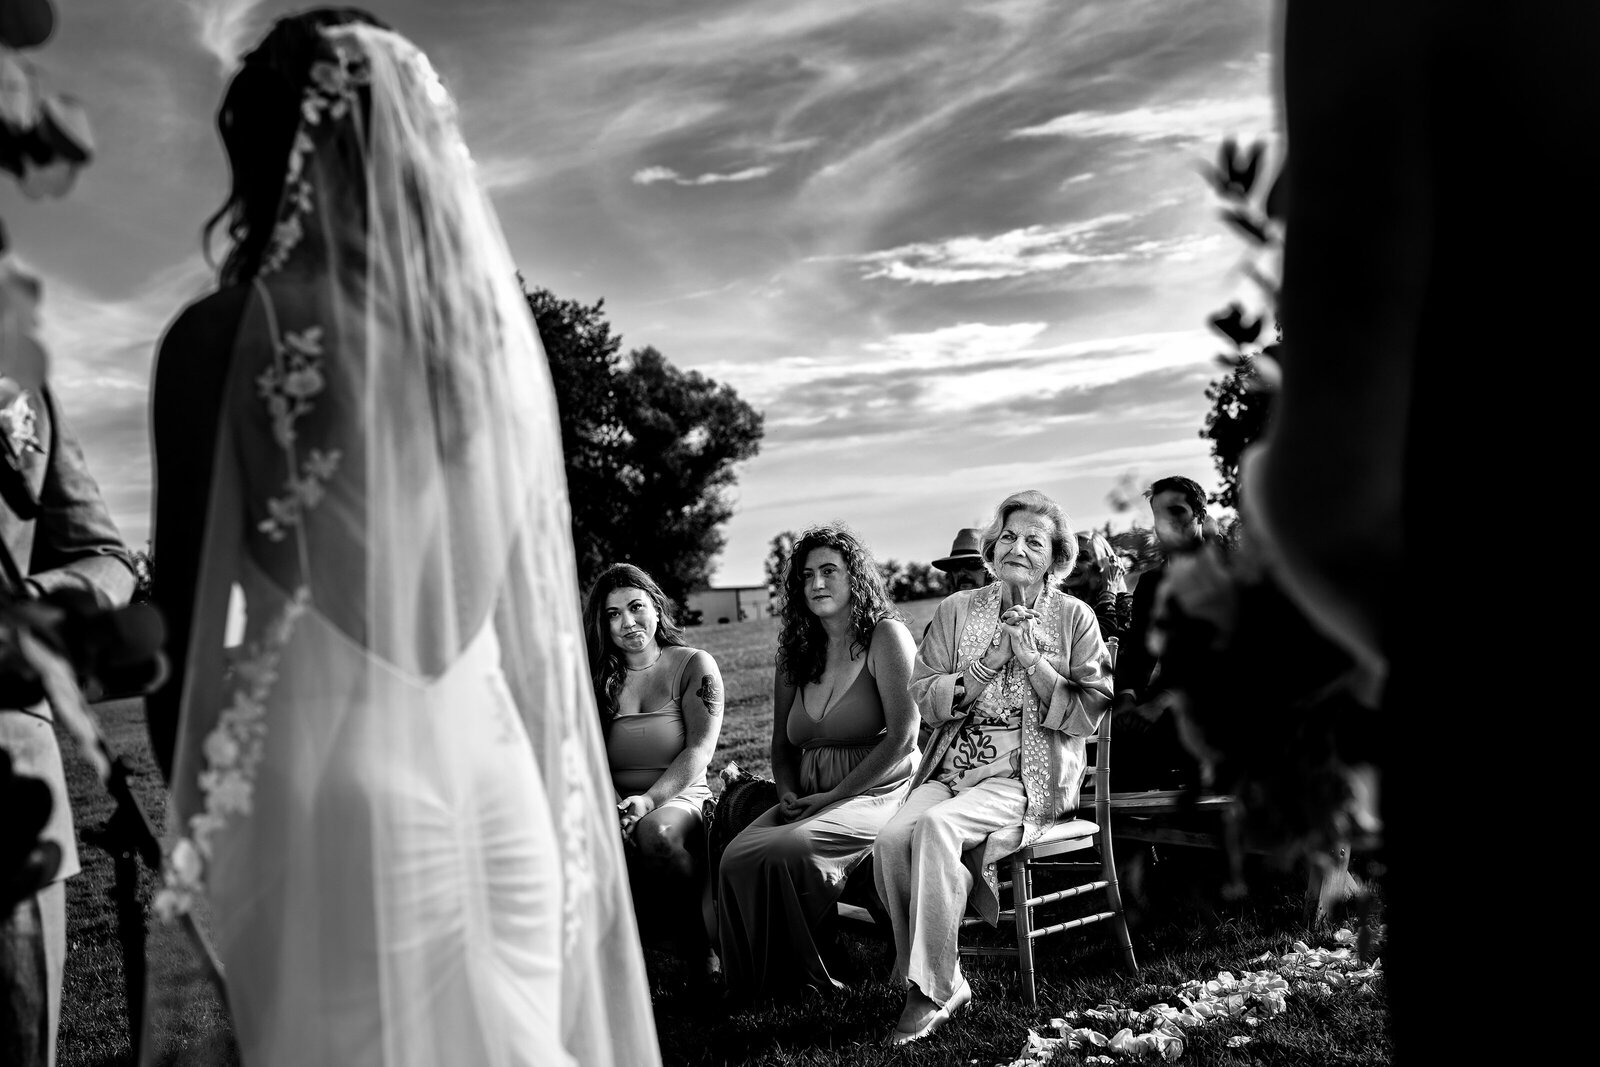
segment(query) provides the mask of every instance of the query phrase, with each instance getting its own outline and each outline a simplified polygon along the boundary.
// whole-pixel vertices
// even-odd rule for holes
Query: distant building
[[[717,587],[691,592],[686,600],[689,618],[694,619],[698,612],[698,622],[706,625],[731,623],[765,616],[768,597],[767,586]]]

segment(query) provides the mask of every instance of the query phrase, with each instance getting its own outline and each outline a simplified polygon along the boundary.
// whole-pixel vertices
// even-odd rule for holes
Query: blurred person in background
[[[1173,555],[1194,550],[1205,540],[1208,516],[1204,492],[1198,484],[1187,477],[1173,476],[1157,479],[1146,491],[1159,544],[1166,558],[1159,566],[1142,574],[1132,595],[1126,639],[1121,642],[1116,670],[1116,695],[1112,707],[1115,730],[1121,733],[1117,750],[1116,774],[1119,791],[1177,788],[1193,781],[1196,767],[1194,758],[1182,747],[1173,716],[1165,714],[1173,697],[1162,679],[1160,659],[1152,650],[1152,620],[1159,591],[1168,573]]]
[[[989,583],[990,577],[980,552],[979,539],[982,531],[975,528],[964,528],[955,536],[948,555],[933,561],[931,565],[946,575],[946,595],[966,589],[977,589]]]
[[[1104,639],[1123,638],[1131,624],[1133,593],[1127,589],[1124,566],[1103,534],[1093,531],[1080,531],[1076,534],[1078,553],[1072,569],[1061,584],[1063,590],[1090,605],[1094,610]]]

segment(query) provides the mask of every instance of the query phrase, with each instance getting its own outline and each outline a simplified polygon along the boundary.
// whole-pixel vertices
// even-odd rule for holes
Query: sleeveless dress
[[[826,989],[843,987],[827,970],[818,940],[819,929],[833,914],[851,872],[869,856],[878,832],[902,803],[920,756],[914,748],[889,780],[793,823],[779,823],[775,806],[751,823],[727,846],[718,871],[718,924],[726,986],[761,996],[789,997],[808,987]],[[852,684],[827,709],[808,708],[802,691],[797,693],[786,723],[789,741],[802,748],[799,789],[801,796],[830,789],[844,779],[886,735],[886,721],[875,681],[864,662]]]
[[[671,655],[679,659],[669,697],[653,710],[618,716],[613,720],[606,738],[607,755],[614,789],[618,799],[647,791],[683,750],[686,744],[686,732],[680,695],[684,690],[683,676],[698,649],[671,646],[661,652],[663,656]],[[699,776],[664,804],[682,808],[700,816],[705,801],[711,796],[706,774],[703,769]]]
[[[489,619],[448,667],[432,679],[415,678],[363,648],[313,608],[300,617],[286,652],[310,672],[282,674],[270,694],[264,750],[253,793],[253,814],[217,840],[210,893],[217,950],[227,975],[235,1032],[244,1064],[436,1065],[441,1063],[538,1065],[574,1063],[561,1046],[563,887],[555,857],[562,853],[538,765],[501,667],[498,637]],[[248,560],[240,573],[251,617],[270,618],[285,599],[283,591]],[[259,856],[315,856],[315,864],[262,865]],[[324,679],[316,690],[301,692],[300,677]],[[389,927],[410,932],[403,940],[385,934]],[[332,677],[345,680],[343,691],[326,686]]]

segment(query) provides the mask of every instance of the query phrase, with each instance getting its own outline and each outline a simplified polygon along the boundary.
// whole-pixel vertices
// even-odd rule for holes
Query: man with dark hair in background
[[[1166,561],[1140,577],[1133,594],[1130,628],[1120,648],[1115,673],[1114,728],[1126,742],[1117,746],[1115,782],[1118,791],[1177,788],[1194,775],[1195,761],[1181,745],[1173,717],[1165,714],[1169,694],[1161,679],[1159,658],[1149,650],[1148,641],[1158,589],[1168,570]],[[1145,493],[1150,503],[1158,543],[1165,554],[1193,549],[1203,541],[1208,520],[1205,495],[1198,483],[1186,477],[1170,476],[1155,480]]]

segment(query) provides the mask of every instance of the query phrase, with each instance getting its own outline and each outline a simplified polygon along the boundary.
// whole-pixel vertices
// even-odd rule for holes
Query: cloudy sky
[[[460,102],[467,136],[525,278],[563,297],[604,302],[626,348],[654,345],[677,364],[730,384],[767,415],[761,455],[741,468],[718,584],[756,584],[771,535],[828,518],[849,521],[883,558],[927,560],[945,554],[957,528],[979,524],[1006,493],[1031,486],[1052,494],[1078,524],[1125,523],[1106,496],[1118,479],[1180,474],[1217,484],[1200,429],[1219,344],[1203,327],[1206,314],[1251,291],[1239,271],[1244,246],[1224,228],[1198,168],[1225,135],[1266,138],[1272,130],[1269,0],[874,0],[374,0],[373,10],[426,49]],[[79,96],[90,110],[100,154],[65,200],[34,203],[0,182],[0,210],[17,252],[42,278],[56,386],[130,544],[149,537],[148,382],[157,339],[179,309],[210,286],[198,231],[225,194],[226,170],[212,120],[233,60],[278,15],[306,5],[242,0],[57,0],[59,30],[30,60],[52,88]]]

